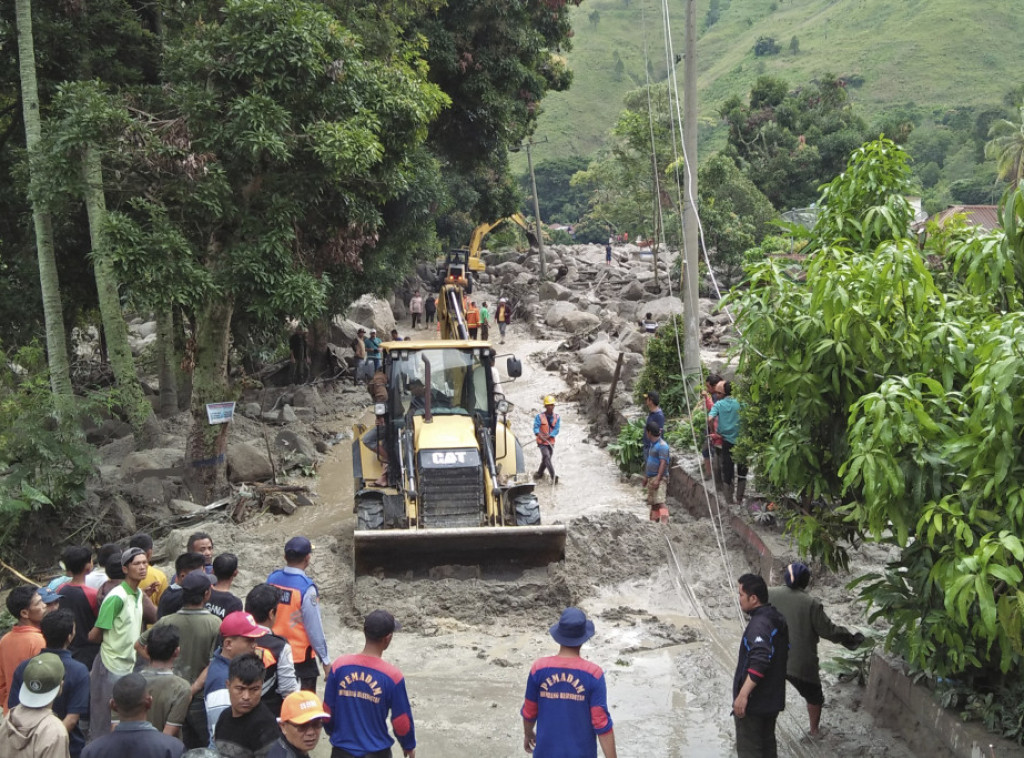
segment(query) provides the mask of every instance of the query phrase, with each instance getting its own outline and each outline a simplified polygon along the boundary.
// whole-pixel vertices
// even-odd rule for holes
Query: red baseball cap
[[[236,611],[227,615],[222,622],[220,628],[221,637],[234,637],[239,636],[253,638],[257,638],[269,633],[271,629],[257,624],[252,614],[242,611]]]

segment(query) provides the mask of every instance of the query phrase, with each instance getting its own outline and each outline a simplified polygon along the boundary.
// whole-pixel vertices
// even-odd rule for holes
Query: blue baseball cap
[[[309,539],[301,536],[297,536],[288,540],[285,546],[285,554],[291,553],[299,555],[307,555],[311,553],[313,549],[312,545]]]
[[[44,586],[39,588],[37,591],[43,603],[47,605],[58,602],[60,599],[60,595],[49,587]]]

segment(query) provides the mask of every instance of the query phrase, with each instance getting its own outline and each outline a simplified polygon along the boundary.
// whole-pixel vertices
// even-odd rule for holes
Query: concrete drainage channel
[[[879,724],[901,735],[917,754],[947,754],[956,758],[991,758],[1009,756],[1024,756],[1024,749],[987,731],[978,724],[962,722],[957,714],[941,707],[927,688],[912,681],[902,664],[876,651],[872,657],[865,701],[868,710]],[[717,518],[740,540],[751,563],[773,584],[787,564],[796,557],[769,536],[763,537],[740,516],[724,510]],[[695,518],[709,518],[709,502],[714,510],[715,492],[706,489],[704,481],[677,465],[672,471],[668,493]],[[780,746],[790,755],[807,756],[822,754],[794,736],[802,733],[788,728],[787,709],[779,723]],[[731,642],[722,640],[712,624],[705,624],[706,635],[731,655]],[[696,600],[684,577],[680,575],[681,591],[695,604]],[[679,564],[670,543],[673,562],[678,570]]]

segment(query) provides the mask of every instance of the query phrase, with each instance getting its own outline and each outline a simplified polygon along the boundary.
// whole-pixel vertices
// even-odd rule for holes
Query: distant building
[[[929,220],[933,221],[941,227],[955,214],[961,214],[966,217],[967,223],[979,227],[985,231],[993,231],[1001,227],[998,215],[998,205],[953,205],[932,216]]]

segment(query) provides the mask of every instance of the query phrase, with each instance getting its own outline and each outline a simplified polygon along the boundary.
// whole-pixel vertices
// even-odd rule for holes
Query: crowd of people
[[[102,756],[177,758],[189,750],[211,750],[231,758],[298,758],[308,755],[326,732],[335,758],[390,755],[392,742],[387,721],[405,756],[415,754],[415,733],[403,676],[382,658],[399,626],[388,611],[378,610],[365,617],[365,645],[361,653],[330,659],[322,623],[317,586],[307,574],[314,548],[306,537],[293,537],[284,546],[284,564],[241,598],[231,592],[239,561],[233,553],[216,554],[211,536],[199,531],[189,538],[186,551],[177,557],[172,581],[151,563],[153,542],[145,533],[134,536],[126,547],[106,544],[95,553],[86,546],[67,547],[62,554],[63,575],[40,589],[27,584],[11,590],[5,604],[17,623],[0,641],[0,700],[6,717],[0,725],[0,754],[32,758],[98,758]],[[324,701],[316,695],[320,673],[326,677]]]
[[[132,538],[126,548],[106,544],[96,554],[105,567],[99,574],[89,547],[66,547],[61,558],[65,574],[41,589],[26,584],[10,591],[5,604],[17,623],[0,641],[0,703],[6,716],[0,726],[0,754],[32,758],[96,758],[115,755],[177,758],[192,749],[211,750],[232,758],[302,758],[326,735],[334,758],[385,758],[396,743],[404,756],[416,755],[415,727],[404,675],[384,657],[400,624],[385,610],[374,610],[363,619],[363,650],[331,659],[323,627],[317,586],[307,573],[314,549],[307,537],[292,537],[284,546],[284,564],[241,598],[231,592],[239,561],[230,553],[216,554],[209,534],[196,532],[176,560],[172,581],[151,564],[152,540],[143,533]],[[775,756],[775,720],[785,704],[785,683],[789,680],[806,702],[812,738],[819,735],[824,694],[818,671],[817,644],[822,637],[856,649],[865,638],[831,622],[819,601],[806,592],[811,575],[807,565],[795,563],[786,568],[785,585],[769,590],[763,578],[749,573],[739,578],[740,607],[751,618],[741,640],[732,694],[739,756]],[[615,757],[616,749],[604,672],[597,664],[582,657],[581,648],[595,633],[594,623],[579,608],[567,608],[549,631],[559,651],[536,660],[529,671],[522,710],[525,750],[541,758],[556,756]],[[661,429],[649,421],[650,451],[657,450]],[[323,701],[317,695],[319,675],[324,674]]]

